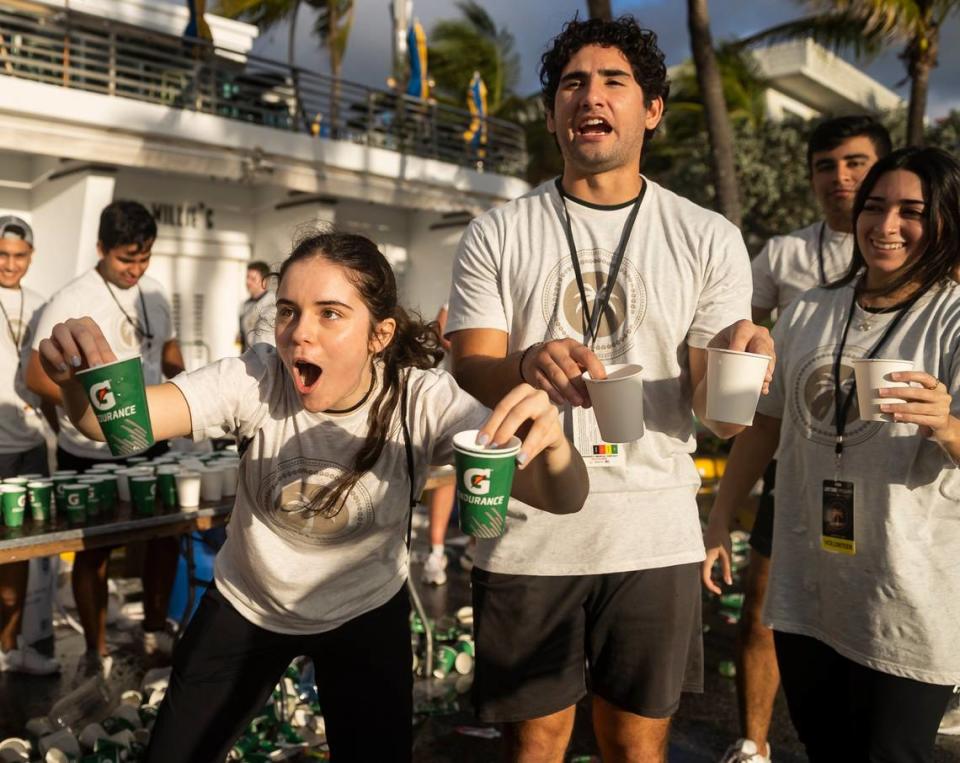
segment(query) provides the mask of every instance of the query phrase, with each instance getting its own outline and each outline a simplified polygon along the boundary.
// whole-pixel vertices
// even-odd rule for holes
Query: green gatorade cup
[[[143,452],[154,444],[154,440],[147,403],[141,358],[137,356],[126,360],[117,361],[78,372],[76,376],[84,388],[111,452],[116,457],[124,457]]]
[[[129,481],[130,486],[131,498],[135,513],[140,516],[150,516],[156,514],[156,495],[157,481],[155,477],[149,476],[132,476]]]
[[[81,525],[85,524],[87,516],[87,503],[90,490],[90,485],[86,483],[71,482],[63,485],[64,504],[68,523],[72,525]]]
[[[27,489],[24,485],[14,484],[3,484],[0,488],[2,492],[2,511],[4,524],[11,528],[22,526],[26,509],[27,499]]]
[[[479,538],[493,538],[501,536],[506,528],[506,515],[515,468],[515,458],[523,443],[515,436],[504,446],[497,448],[481,446],[476,443],[477,430],[467,430],[454,435],[456,475],[456,493],[460,515],[460,526],[464,533]]]
[[[31,513],[34,522],[47,522],[53,517],[53,483],[49,481],[44,481],[38,480],[30,482],[27,486],[28,500],[30,505]]]

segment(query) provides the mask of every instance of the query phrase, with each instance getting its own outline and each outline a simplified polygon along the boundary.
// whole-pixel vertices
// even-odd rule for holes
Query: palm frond
[[[487,11],[475,0],[462,0],[457,3],[457,7],[461,12],[466,20],[476,29],[478,33],[491,38],[497,37],[498,31],[493,20]]]
[[[877,55],[896,36],[894,32],[888,32],[876,27],[867,27],[862,19],[856,16],[838,13],[830,13],[782,23],[737,41],[734,45],[741,48],[757,45],[770,45],[778,42],[791,41],[809,38],[829,49],[836,51],[846,49],[851,51],[858,57],[868,57]]]

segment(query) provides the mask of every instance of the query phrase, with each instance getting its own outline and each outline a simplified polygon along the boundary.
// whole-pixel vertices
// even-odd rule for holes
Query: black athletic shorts
[[[477,652],[473,698],[479,718],[486,722],[514,722],[551,714],[575,704],[589,690],[619,708],[645,717],[666,718],[676,712],[682,691],[703,691],[703,653],[701,625],[700,563],[637,571],[583,576],[534,576],[499,574],[473,568],[474,628]]]
[[[771,558],[772,552],[774,513],[774,493],[776,470],[776,460],[772,460],[765,471],[763,479],[763,488],[758,505],[758,509],[750,537],[750,547],[766,558]]]

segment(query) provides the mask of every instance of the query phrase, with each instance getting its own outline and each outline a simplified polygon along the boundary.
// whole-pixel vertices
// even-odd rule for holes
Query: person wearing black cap
[[[40,399],[28,391],[23,380],[23,370],[29,357],[32,338],[35,334],[43,299],[36,293],[22,286],[21,282],[30,265],[33,252],[33,232],[25,221],[15,216],[0,216],[0,348],[0,479],[29,473],[47,475],[49,471],[40,410]],[[28,561],[0,565],[0,672],[18,672],[44,675],[59,672],[60,666],[56,660],[43,655],[21,640],[21,631],[29,568]]]

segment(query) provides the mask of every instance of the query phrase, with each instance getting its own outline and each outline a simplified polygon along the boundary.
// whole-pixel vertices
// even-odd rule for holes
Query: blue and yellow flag
[[[429,85],[427,73],[427,46],[425,33],[419,21],[415,20],[408,30],[408,49],[410,60],[410,74],[406,91],[407,95],[424,100],[429,99]]]
[[[212,41],[212,34],[204,16],[205,12],[206,0],[186,0],[189,13],[189,20],[183,34],[184,38],[191,38]]]
[[[468,129],[464,132],[463,137],[475,150],[479,158],[485,157],[485,148],[487,144],[487,88],[481,77],[479,72],[475,71],[468,87],[468,93],[467,104],[472,118]]]

